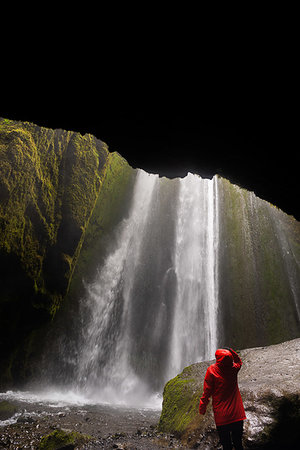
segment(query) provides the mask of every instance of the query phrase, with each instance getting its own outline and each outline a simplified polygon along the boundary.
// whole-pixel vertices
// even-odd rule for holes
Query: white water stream
[[[173,325],[170,365],[170,372],[171,376],[187,365],[193,362],[212,358],[215,352],[217,343],[217,313],[218,301],[217,260],[216,253],[218,244],[217,197],[217,185],[215,180],[205,180],[189,173],[186,178],[181,181],[176,229],[176,239],[174,247],[174,259],[177,282],[177,291],[175,300],[175,311]]]

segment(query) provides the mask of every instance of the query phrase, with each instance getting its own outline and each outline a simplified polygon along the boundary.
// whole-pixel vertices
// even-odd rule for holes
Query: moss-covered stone
[[[39,447],[38,446],[39,450],[57,450],[63,448],[74,448],[82,445],[88,442],[91,438],[90,436],[86,435],[76,432],[69,432],[59,429],[57,429],[48,435],[44,436],[41,440]]]
[[[243,364],[239,376],[239,385],[247,417],[245,423],[244,440],[245,448],[265,449],[296,448],[299,440],[300,418],[299,414],[300,384],[300,375],[298,367],[300,344],[300,338],[276,345],[258,348],[241,350],[240,354]],[[164,390],[162,411],[159,423],[159,430],[163,432],[174,433],[189,447],[214,448],[219,443],[210,402],[204,417],[198,413],[199,400],[202,395],[204,378],[207,368],[213,361],[208,361],[194,364],[184,369],[183,372],[167,383]]]
[[[11,417],[17,412],[18,408],[13,404],[9,402],[4,400],[5,401],[0,401],[0,419],[1,421],[9,419]]]
[[[160,418],[159,428],[167,432],[173,432],[179,435],[183,432],[194,417],[196,413],[195,409],[196,405],[195,397],[199,399],[199,391],[195,389],[195,394],[190,385],[194,382],[194,379],[185,379],[179,375],[168,382],[165,388],[164,395],[164,403],[163,412]]]
[[[203,381],[207,368],[212,361],[192,365],[187,367],[178,375],[167,383],[164,389],[162,411],[158,427],[159,431],[175,434],[178,437],[183,439],[187,438],[193,434],[193,430],[203,427],[203,423],[207,424],[207,418],[213,427],[213,422],[210,416],[200,416],[198,411],[199,401],[203,391]],[[210,412],[210,406],[207,411]]]

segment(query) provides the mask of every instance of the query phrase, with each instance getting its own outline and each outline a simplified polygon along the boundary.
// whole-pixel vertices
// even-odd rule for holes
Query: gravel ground
[[[132,409],[102,405],[66,406],[59,406],[13,400],[8,400],[18,407],[18,411],[12,419],[0,422],[0,449],[38,449],[41,438],[59,428],[65,431],[76,431],[93,437],[88,443],[75,447],[66,447],[64,448],[93,449],[114,449],[141,450],[146,449],[150,450],[174,448],[184,449],[174,436],[158,433],[156,428],[160,414],[160,410],[142,409]]]

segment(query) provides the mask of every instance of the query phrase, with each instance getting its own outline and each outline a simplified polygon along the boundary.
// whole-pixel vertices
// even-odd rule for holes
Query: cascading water
[[[161,392],[164,383],[186,365],[212,356],[217,344],[216,316],[218,303],[216,251],[218,243],[217,180],[203,180],[198,176],[190,174],[184,179],[169,180],[138,170],[131,208],[128,217],[120,224],[115,236],[114,245],[104,263],[99,269],[94,282],[86,285],[86,294],[81,302],[81,312],[85,325],[78,351],[76,382],[78,389],[84,392],[87,396],[110,402],[143,403],[156,392]]]
[[[81,344],[78,365],[78,377],[79,385],[89,392],[99,393],[100,386],[102,399],[111,399],[115,394],[125,396],[131,391],[131,386],[138,383],[130,364],[131,348],[131,319],[133,306],[130,302],[134,280],[134,275],[139,264],[139,259],[144,235],[145,236],[150,204],[157,178],[143,172],[138,175],[130,216],[119,227],[114,251],[110,253],[93,284],[86,286],[87,296],[82,300],[81,310],[82,314],[89,314],[88,326]]]
[[[172,354],[170,364],[173,373],[192,362],[212,358],[215,352],[217,339],[217,307],[218,303],[217,288],[217,259],[216,254],[218,242],[218,229],[216,204],[217,200],[216,184],[215,180],[205,180],[189,173],[186,178],[182,180],[179,198],[176,237],[174,248],[175,256],[174,260],[177,283],[177,289],[175,301],[175,311],[173,325],[173,333],[171,350]]]

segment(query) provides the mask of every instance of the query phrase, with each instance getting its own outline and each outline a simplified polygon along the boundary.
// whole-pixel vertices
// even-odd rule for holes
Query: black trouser
[[[239,421],[233,423],[221,426],[217,426],[217,430],[219,435],[220,441],[223,447],[223,450],[232,450],[232,442],[235,450],[243,450],[242,438],[243,430],[243,421]]]

